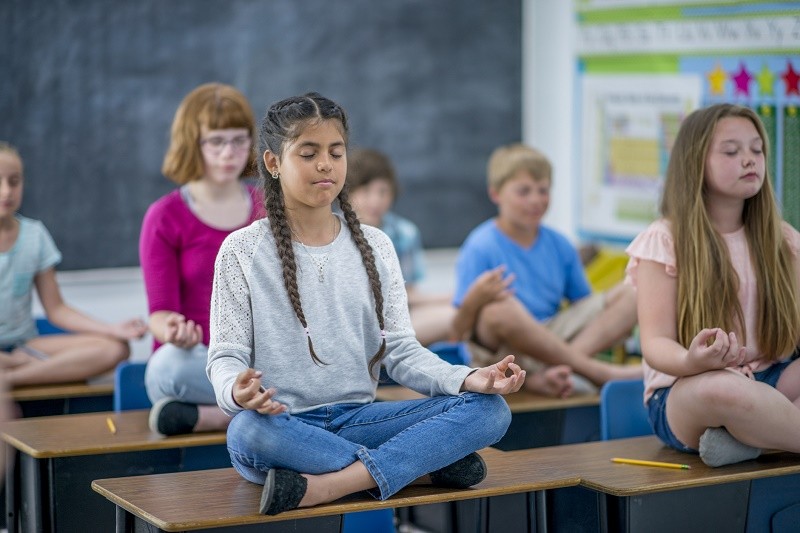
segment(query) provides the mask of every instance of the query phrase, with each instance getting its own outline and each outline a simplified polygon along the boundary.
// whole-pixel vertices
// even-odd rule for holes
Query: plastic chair
[[[342,533],[394,533],[396,530],[394,524],[394,513],[392,509],[379,509],[381,510],[366,511],[344,514],[343,520]]]
[[[642,378],[633,380],[616,380],[605,383],[600,392],[600,422],[601,440],[607,440],[640,436],[653,434],[646,409],[643,403],[644,386]]]
[[[459,343],[442,341],[431,344],[427,348],[438,355],[442,359],[452,364],[469,365],[471,358],[466,343],[460,342]],[[387,374],[385,368],[381,367],[379,383],[379,386],[387,386],[398,385]]]
[[[601,248],[593,259],[586,265],[585,272],[588,280],[592,288],[593,292],[601,292],[609,289],[624,279],[625,271],[629,258],[625,252],[608,248]]]
[[[469,365],[471,358],[466,343],[462,342],[437,342],[428,346],[429,350],[435,353],[442,359],[452,364]]]
[[[39,335],[60,334],[70,333],[69,332],[58,327],[49,322],[46,317],[37,317],[35,320],[36,327]]]
[[[116,412],[137,409],[147,409],[153,407],[147,395],[144,382],[146,362],[133,362],[127,361],[119,364],[115,370],[113,400],[113,407]]]

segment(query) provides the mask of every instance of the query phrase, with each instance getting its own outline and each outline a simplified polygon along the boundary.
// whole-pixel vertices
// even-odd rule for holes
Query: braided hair
[[[284,146],[299,137],[303,130],[310,124],[327,120],[339,120],[343,137],[347,142],[348,124],[345,112],[339,105],[315,92],[288,98],[271,105],[260,125],[258,145],[259,154],[269,151],[277,156],[283,155]],[[293,248],[291,230],[287,218],[284,198],[280,180],[273,178],[267,168],[263,157],[257,157],[260,176],[265,190],[265,205],[278,254],[281,260],[283,280],[290,302],[299,321],[305,330],[312,360],[318,365],[326,364],[315,352],[297,285],[297,266]],[[364,235],[357,217],[349,202],[346,183],[338,196],[338,201],[353,240],[362,257],[374,299],[376,313],[382,337],[380,346],[369,362],[369,371],[373,379],[377,379],[375,369],[385,354],[386,344],[383,294],[373,252]]]

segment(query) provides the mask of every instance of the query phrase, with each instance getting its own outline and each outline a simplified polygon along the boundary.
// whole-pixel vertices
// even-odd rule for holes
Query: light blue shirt
[[[419,229],[413,222],[390,211],[384,214],[380,229],[389,236],[393,244],[400,263],[401,270],[406,283],[412,284],[421,282],[425,276],[423,248]]]
[[[565,237],[551,228],[540,225],[538,239],[528,248],[524,248],[504,234],[497,226],[495,220],[491,219],[481,224],[470,233],[459,251],[456,267],[456,290],[454,300],[455,306],[460,306],[469,287],[483,272],[502,265],[506,265],[506,274],[513,273],[516,278],[511,286],[515,295],[538,321],[544,321],[556,315],[564,299],[572,303],[592,293],[577,251]]]
[[[0,345],[7,346],[26,341],[38,335],[32,313],[32,293],[34,277],[39,273],[59,263],[62,257],[47,229],[40,221],[16,215],[20,225],[18,237],[11,249],[5,252],[0,252]]]

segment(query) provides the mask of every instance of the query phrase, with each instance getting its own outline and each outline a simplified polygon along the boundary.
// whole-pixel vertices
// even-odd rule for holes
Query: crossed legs
[[[10,387],[83,381],[109,371],[129,356],[129,345],[125,342],[100,335],[84,334],[58,334],[38,337],[30,340],[25,345],[47,356],[42,359],[28,353],[21,348],[17,348],[9,355],[4,355],[1,368]]]
[[[511,297],[489,303],[480,312],[475,329],[477,340],[489,349],[495,350],[504,347],[517,356],[525,356],[537,359],[548,365],[566,364],[575,372],[585,377],[598,386],[612,379],[630,379],[643,376],[641,367],[616,365],[594,359],[592,355],[608,346],[603,346],[609,336],[603,328],[613,328],[622,329],[630,324],[626,331],[629,331],[635,321],[635,301],[631,313],[633,318],[618,326],[611,326],[606,323],[613,321],[615,315],[623,314],[629,304],[629,296],[624,290],[609,299],[605,310],[580,333],[576,339],[584,349],[578,347],[573,343],[565,342],[532,316],[517,298]]]
[[[698,449],[700,436],[709,428],[724,426],[733,437],[743,443],[756,448],[777,449],[800,454],[800,360],[796,360],[784,371],[775,388],[748,378],[733,371],[724,370],[708,372],[694,376],[679,379],[672,388],[666,407],[667,418],[674,435],[688,446]]]
[[[636,324],[637,318],[636,298],[635,289],[631,286],[620,283],[605,292],[605,304],[603,310],[596,316],[569,341],[570,346],[579,352],[591,357],[618,344],[630,334]]]

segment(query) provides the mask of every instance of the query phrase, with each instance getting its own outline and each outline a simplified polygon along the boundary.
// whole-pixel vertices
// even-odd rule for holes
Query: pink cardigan
[[[180,189],[176,189],[153,203],[144,215],[139,242],[139,253],[150,314],[157,311],[176,311],[203,327],[203,344],[208,345],[210,305],[215,259],[223,240],[236,229],[222,230],[207,225],[196,217],[181,197]],[[255,187],[248,186],[252,201],[250,217],[244,227],[265,216],[263,193]],[[154,340],[153,351],[161,344]]]

